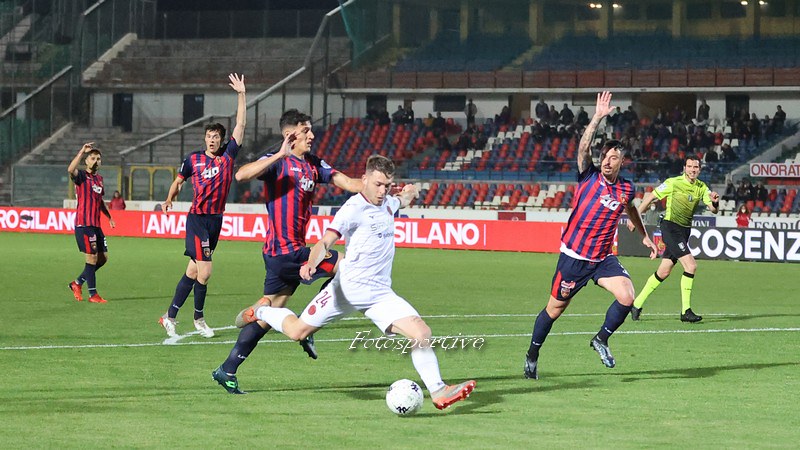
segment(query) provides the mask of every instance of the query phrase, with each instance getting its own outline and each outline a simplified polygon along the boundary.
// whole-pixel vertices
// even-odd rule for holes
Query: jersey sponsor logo
[[[576,284],[574,281],[570,282],[565,281],[561,281],[560,286],[560,293],[561,297],[565,298],[569,298],[572,290],[574,289]]]
[[[303,176],[300,180],[299,184],[300,184],[301,189],[302,189],[307,192],[309,192],[313,191],[315,185],[314,181],[310,179],[305,176]]]
[[[214,166],[216,167],[209,167],[202,171],[201,176],[206,179],[210,179],[214,177],[219,174],[220,170],[219,167]]]
[[[615,211],[617,210],[621,203],[620,201],[614,199],[610,194],[605,194],[600,199],[600,203],[605,207],[610,210]]]
[[[102,184],[95,184],[93,185],[92,186],[92,191],[96,193],[97,194],[102,194],[103,190],[103,188]]]
[[[298,167],[292,167],[288,170],[295,172],[302,172],[302,169]]]

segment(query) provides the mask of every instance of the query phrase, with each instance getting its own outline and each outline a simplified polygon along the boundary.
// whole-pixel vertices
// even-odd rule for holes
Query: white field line
[[[199,335],[199,332],[195,331],[154,343],[102,344],[60,345],[26,346],[6,346],[0,347],[0,351],[7,350],[33,350],[66,349],[109,348],[123,348],[150,347],[168,345],[228,345],[235,344],[236,340],[227,340],[223,341],[211,340],[180,342],[185,338]],[[800,332],[800,327],[788,327],[784,328],[772,327],[760,328],[703,329],[661,330],[624,330],[618,331],[614,334],[647,334],[651,335],[672,334],[744,333],[773,332]],[[534,317],[534,314],[488,314],[476,315],[437,315],[423,316],[427,318],[471,318],[494,317]],[[448,336],[437,336],[441,338],[457,337],[462,338],[506,338],[527,337],[531,335],[527,333],[503,334],[484,334]],[[550,333],[550,336],[593,335],[597,331],[567,331]],[[352,342],[353,338],[331,338],[325,339],[317,338],[315,342]],[[260,343],[289,343],[294,342],[287,339],[262,339]],[[566,316],[604,316],[604,314],[571,314]],[[212,328],[217,331],[237,329],[233,326]],[[744,316],[736,314],[703,314],[707,316]],[[342,320],[353,320],[368,321],[366,317],[350,317]],[[671,316],[675,314],[660,313],[662,314],[648,314],[648,316]]]

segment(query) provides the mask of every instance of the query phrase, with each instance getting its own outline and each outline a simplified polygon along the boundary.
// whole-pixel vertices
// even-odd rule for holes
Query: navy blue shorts
[[[630,278],[629,274],[621,264],[616,256],[612,255],[607,257],[599,262],[594,262],[576,259],[561,252],[557,265],[556,271],[552,282],[551,295],[558,300],[565,301],[570,299],[587,284],[590,279],[597,283],[598,279],[619,276]]]
[[[266,272],[263,295],[271,295],[276,294],[287,289],[291,289],[292,295],[302,281],[303,284],[310,284],[317,279],[325,277],[332,277],[335,265],[338,259],[338,252],[335,250],[330,250],[323,261],[319,264],[315,273],[310,281],[303,280],[300,276],[299,271],[301,266],[306,264],[311,250],[308,246],[295,252],[287,254],[272,256],[263,253]]]
[[[107,253],[108,251],[106,239],[102,230],[100,227],[87,226],[75,227],[75,235],[78,247],[82,253],[91,254],[96,254],[99,252]]]
[[[185,245],[186,249],[184,254],[196,261],[211,261],[213,253],[217,245],[221,229],[223,217],[221,214],[206,215],[190,214],[187,215]]]

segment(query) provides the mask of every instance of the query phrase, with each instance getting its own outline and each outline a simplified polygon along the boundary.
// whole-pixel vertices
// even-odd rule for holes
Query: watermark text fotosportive
[[[402,355],[408,353],[416,347],[425,348],[437,348],[445,351],[450,350],[454,350],[481,349],[485,343],[485,338],[459,335],[455,336],[432,337],[428,339],[421,340],[402,338],[389,338],[382,336],[374,338],[370,337],[371,330],[357,332],[349,347],[350,350],[365,349],[370,349],[390,351],[400,351]]]

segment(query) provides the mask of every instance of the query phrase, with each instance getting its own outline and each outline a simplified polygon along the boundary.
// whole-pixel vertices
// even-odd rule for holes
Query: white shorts
[[[360,311],[376,325],[382,333],[389,334],[388,330],[395,321],[410,316],[419,316],[418,312],[406,300],[399,296],[389,287],[378,286],[349,282],[342,283],[337,274],[328,286],[317,294],[307,306],[299,318],[304,322],[314,327],[321,328],[355,311]]]

